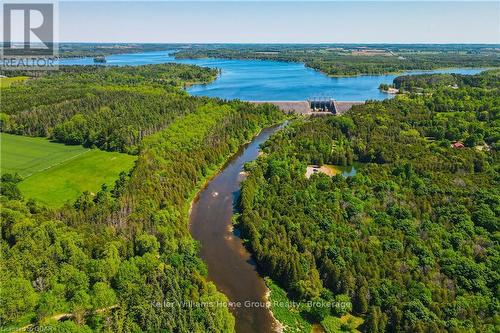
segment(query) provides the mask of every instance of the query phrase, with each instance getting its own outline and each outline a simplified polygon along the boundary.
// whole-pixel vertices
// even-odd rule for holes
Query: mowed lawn
[[[1,133],[1,173],[18,173],[24,178],[18,185],[21,192],[26,199],[32,198],[51,207],[58,207],[68,201],[73,202],[84,190],[93,193],[97,193],[104,182],[111,187],[121,171],[127,171],[131,169],[136,158],[135,156],[113,152],[107,152],[95,149],[90,150],[79,146],[68,146],[63,144],[53,143],[45,139],[11,135]]]

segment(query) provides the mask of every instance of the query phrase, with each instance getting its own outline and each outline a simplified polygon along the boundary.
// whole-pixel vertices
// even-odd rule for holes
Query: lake
[[[208,279],[216,284],[218,290],[224,293],[230,301],[244,306],[230,308],[236,319],[236,331],[240,333],[260,332],[265,333],[277,331],[277,324],[268,308],[259,306],[249,306],[245,304],[265,304],[267,288],[264,281],[259,274],[253,258],[243,245],[238,232],[232,228],[232,220],[236,201],[239,195],[240,183],[244,176],[243,170],[245,163],[255,160],[259,155],[259,146],[282,126],[265,129],[231,159],[220,173],[209,182],[198,194],[192,206],[190,217],[190,232],[201,245],[199,254],[208,267]],[[221,69],[221,74],[215,82],[209,84],[192,86],[188,90],[191,94],[230,99],[279,101],[284,100],[291,101],[304,100],[316,96],[331,96],[338,100],[349,100],[384,99],[390,96],[379,91],[378,86],[382,83],[391,83],[397,75],[386,75],[331,78],[317,71],[307,68],[303,64],[271,61],[208,59],[177,60],[171,56],[171,51],[108,56],[106,65],[133,65],[156,64],[170,62],[192,64]],[[80,58],[76,59],[62,59],[60,64],[71,65],[93,65],[93,58]],[[353,166],[346,167],[332,166],[334,172],[340,173],[346,178],[355,175],[357,168]],[[431,72],[473,74],[482,71],[478,69],[454,69]],[[321,326],[314,326],[318,331]]]
[[[190,64],[221,69],[221,75],[211,84],[191,86],[187,91],[193,95],[216,97],[227,99],[239,99],[249,101],[302,101],[314,97],[331,97],[341,101],[361,101],[369,99],[382,100],[392,96],[381,92],[378,88],[381,83],[391,84],[394,78],[401,74],[373,75],[331,78],[300,63],[258,60],[232,60],[213,58],[176,60],[172,55],[172,51],[157,51],[142,53],[113,55],[106,57],[107,61],[106,66],[113,65],[121,66],[130,65],[160,64],[168,62]],[[475,74],[480,72],[484,69],[447,69],[443,70],[404,72],[408,74],[431,73],[446,73]],[[94,65],[93,58],[69,58],[60,60],[60,65]]]

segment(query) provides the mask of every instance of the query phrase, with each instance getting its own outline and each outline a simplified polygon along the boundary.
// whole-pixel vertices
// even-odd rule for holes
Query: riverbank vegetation
[[[500,280],[498,272],[499,248],[497,236],[500,227],[499,166],[499,136],[500,78],[492,72],[470,77],[470,82],[489,82],[481,85],[462,83],[457,88],[444,84],[436,85],[425,94],[409,94],[381,102],[371,102],[354,108],[344,116],[314,119],[293,122],[264,145],[264,156],[248,166],[249,176],[243,183],[240,204],[239,227],[261,270],[286,290],[290,298],[304,302],[310,300],[329,302],[350,301],[354,315],[365,320],[357,329],[366,332],[494,332],[498,322],[499,302],[497,290]],[[322,173],[313,174],[308,180],[304,175],[308,164],[349,165],[358,161],[356,176],[346,178],[340,175],[330,177]],[[328,307],[314,307],[300,314],[308,320],[334,328],[340,315]],[[426,82],[425,77],[415,77],[413,83]]]
[[[174,55],[178,58],[206,58],[251,59],[302,62],[308,67],[318,70],[330,76],[377,75],[391,73],[396,73],[409,70],[428,70],[444,68],[483,67],[500,67],[500,59],[498,50],[486,45],[451,46],[447,45],[369,45],[338,44],[326,45],[268,45],[230,45],[201,46],[183,49]]]
[[[107,150],[123,151],[137,155],[135,166],[128,172],[120,174],[112,185],[103,185],[97,193],[84,192],[72,203],[57,209],[51,209],[35,200],[24,199],[18,188],[20,176],[3,174],[0,200],[2,207],[2,264],[0,268],[0,321],[4,329],[23,328],[75,332],[159,332],[234,332],[234,319],[227,308],[211,302],[222,302],[227,300],[206,278],[206,268],[198,256],[198,246],[189,234],[187,225],[189,201],[203,182],[246,142],[261,129],[282,120],[284,115],[273,106],[191,97],[179,89],[184,83],[211,77],[211,70],[181,65],[160,65],[131,68],[102,68],[92,67],[64,68],[61,73],[46,73],[40,77],[30,79],[23,85],[2,89],[2,128],[15,133],[46,136],[64,143],[98,147]]]

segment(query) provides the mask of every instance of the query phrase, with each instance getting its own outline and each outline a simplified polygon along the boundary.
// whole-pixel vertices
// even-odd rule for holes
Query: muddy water
[[[265,302],[265,296],[267,289],[263,280],[256,271],[256,267],[250,255],[243,245],[237,233],[233,231],[231,219],[233,214],[234,204],[239,194],[240,183],[244,176],[242,172],[244,164],[257,158],[260,144],[266,141],[279,127],[272,127],[264,130],[239,152],[214,179],[210,181],[206,188],[200,192],[192,207],[190,218],[190,227],[193,237],[201,243],[200,255],[208,267],[208,278],[215,283],[219,291],[223,292],[231,302],[240,302],[241,307],[233,307],[232,312],[236,319],[236,329],[237,333],[272,332],[275,328],[275,324],[270,312],[267,308],[258,306]]]

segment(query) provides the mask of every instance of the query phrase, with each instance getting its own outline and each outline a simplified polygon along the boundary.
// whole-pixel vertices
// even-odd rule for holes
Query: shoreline
[[[169,49],[167,50],[149,51],[123,52],[100,54],[99,55],[107,56],[131,54],[138,54],[152,52],[164,52],[173,51],[171,54],[175,60],[186,60],[209,59],[234,60],[245,61],[245,60],[260,61],[270,61],[286,63],[294,63],[301,64],[305,67],[311,69],[331,78],[353,78],[365,76],[403,75],[406,73],[410,74],[412,72],[431,72],[435,71],[459,69],[461,68],[468,69],[475,69],[483,71],[500,69],[500,67],[479,67],[463,65],[457,66],[450,66],[438,67],[430,69],[417,69],[419,68],[395,71],[391,71],[375,73],[340,74],[330,74],[313,67],[309,66],[304,62],[292,60],[264,59],[258,58],[219,57],[177,57],[176,54],[178,50],[173,50]],[[75,59],[92,58],[98,55],[68,56],[58,55],[57,59]],[[67,66],[73,66],[72,64]]]
[[[271,129],[277,129],[288,121],[286,117],[283,121],[265,126],[255,131],[250,139],[238,147],[236,151],[229,155],[225,162],[218,167],[213,169],[200,183],[196,190],[191,194],[189,202],[186,206],[188,221],[188,228],[192,238],[198,242],[203,241],[194,236],[197,234],[192,232],[195,230],[200,230],[192,227],[210,222],[211,220],[201,222],[200,217],[203,218],[204,214],[200,216],[196,215],[193,220],[193,212],[195,205],[206,189],[216,177],[223,173],[226,168],[234,161],[243,156],[246,148],[250,145],[256,146],[252,143],[265,131]],[[224,295],[230,301],[235,301],[234,296],[238,301],[238,297],[247,297],[239,294],[237,290],[236,293],[229,290],[224,291],[227,286],[225,281],[220,281],[213,277],[211,279],[207,276],[206,280],[217,288],[217,291]],[[256,292],[255,295],[259,295],[259,299],[267,301],[268,295],[270,291],[265,282],[265,277],[261,275],[256,271],[255,281],[261,281],[262,285],[265,289],[262,294]],[[271,325],[272,331],[282,333],[284,330],[278,330],[282,325],[276,318],[269,307],[265,312],[267,312],[267,316],[273,319],[266,322]],[[231,311],[235,320],[243,320],[239,323],[246,323],[240,313]],[[202,255],[197,255],[202,259],[208,270],[210,270],[211,261],[214,257],[210,256],[208,261],[204,260]],[[224,237],[224,241],[237,242],[245,250],[242,240],[231,237],[230,241]],[[225,227],[231,228],[233,225],[232,214],[230,220],[226,223],[226,218],[224,214],[224,220]],[[247,260],[241,257],[243,263]],[[249,252],[247,252],[248,256],[253,255]],[[222,205],[226,206],[230,203],[225,203]],[[232,208],[234,204],[232,200],[231,203]],[[217,244],[221,241],[217,238]],[[238,258],[242,255],[238,254]],[[202,247],[204,245],[200,243]],[[238,251],[233,253],[239,253]]]
[[[227,165],[234,157],[257,137],[263,130],[284,124],[287,120],[283,121],[285,122],[278,123],[268,126],[261,128],[257,133],[253,135],[251,139],[242,144],[234,153],[228,154],[225,162],[221,166],[216,168],[200,181],[200,186],[195,189],[194,193],[190,194],[188,199],[189,205],[188,203],[187,207],[188,229],[191,225],[191,214],[193,206],[200,194],[216,176],[222,172]]]
[[[273,318],[274,322],[273,329],[274,329],[276,333],[284,333],[287,328],[287,326],[285,325],[277,319],[270,305],[271,299],[271,291],[269,287],[266,282],[266,286],[267,290],[265,294],[265,302],[269,305],[268,308],[272,318]]]
[[[413,72],[428,72],[459,69],[475,69],[483,71],[500,69],[500,67],[479,67],[463,65],[457,66],[450,66],[438,67],[430,69],[421,69],[417,68],[413,69],[408,69],[396,71],[391,71],[375,73],[340,74],[330,74],[306,64],[305,62],[292,60],[265,59],[259,58],[220,57],[212,57],[208,56],[200,57],[177,57],[175,51],[171,55],[177,60],[189,60],[210,59],[214,60],[218,59],[225,60],[252,61],[269,61],[285,63],[292,63],[301,64],[305,67],[320,73],[331,78],[353,78],[367,76],[374,76],[397,75],[399,76],[408,74],[409,76]]]

